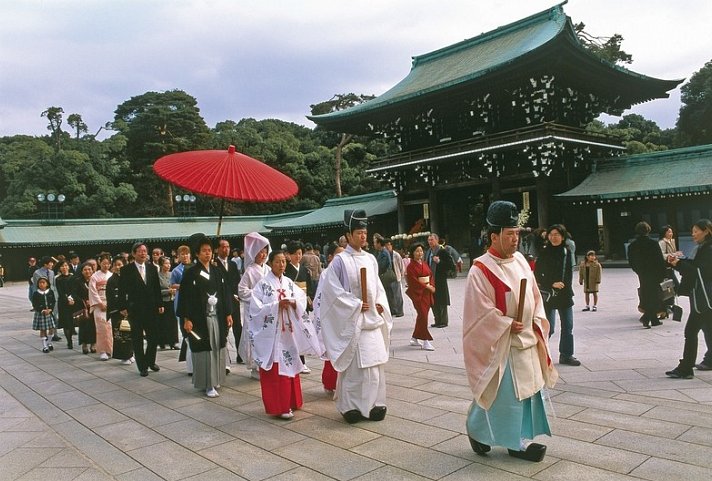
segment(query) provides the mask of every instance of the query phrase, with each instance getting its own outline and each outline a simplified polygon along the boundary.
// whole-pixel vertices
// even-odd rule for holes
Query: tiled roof
[[[555,197],[564,201],[596,201],[620,199],[637,200],[641,198],[651,198],[712,192],[712,145],[698,146],[636,155],[597,162],[594,172],[576,187]]]
[[[455,86],[460,86],[486,79],[488,75],[502,70],[559,39],[573,45],[573,52],[588,62],[593,59],[595,64],[614,75],[626,77],[628,81],[635,81],[637,87],[646,86],[648,91],[653,85],[654,95],[646,91],[643,98],[634,100],[635,103],[666,95],[666,91],[675,87],[681,81],[665,81],[642,75],[604,61],[595,56],[581,45],[570,21],[563,9],[564,2],[552,8],[480,35],[423,55],[414,57],[410,73],[396,85],[375,99],[344,110],[307,117],[318,124],[327,127],[335,122],[342,122],[350,118],[373,114],[385,108],[431,94],[441,93]],[[635,96],[638,89],[634,86],[626,95]]]
[[[152,241],[186,239],[193,233],[202,232],[210,236],[217,232],[218,217],[196,217],[194,218],[149,218],[69,219],[62,221],[42,222],[38,220],[7,220],[5,226],[0,229],[0,246],[11,247],[73,244],[71,245],[102,244],[142,241]],[[229,237],[241,236],[253,231],[266,233],[270,231],[264,224],[302,216],[307,210],[293,213],[261,216],[247,216],[223,217],[221,235]]]
[[[318,227],[333,227],[342,225],[344,210],[351,209],[363,209],[369,217],[385,214],[396,211],[397,207],[396,195],[393,190],[348,197],[329,199],[323,207],[305,215],[273,223],[269,223],[265,226],[277,233],[281,230],[299,231],[304,230],[311,230]]]

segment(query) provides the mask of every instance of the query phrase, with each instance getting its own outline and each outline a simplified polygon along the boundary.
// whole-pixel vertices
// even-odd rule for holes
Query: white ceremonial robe
[[[375,257],[364,251],[356,251],[348,245],[345,251],[335,256],[324,280],[320,281],[321,296],[320,317],[323,341],[326,348],[326,354],[339,374],[335,396],[337,409],[341,413],[356,409],[367,418],[370,410],[377,405],[385,407],[385,382],[384,365],[388,360],[392,320],[386,294],[378,276],[378,267]],[[367,276],[366,284],[367,300],[371,309],[362,313],[360,270],[362,266],[366,268]],[[377,312],[377,303],[383,307],[382,315]]]
[[[294,377],[301,372],[304,366],[299,357],[300,354],[322,355],[314,326],[306,313],[306,294],[283,274],[279,280],[271,271],[252,289],[248,322],[249,335],[254,362],[265,371],[270,371],[274,362],[278,363],[280,376]],[[296,303],[296,308],[279,309],[279,299],[293,299]]]
[[[463,319],[463,351],[466,370],[475,401],[484,409],[488,409],[495,400],[507,364],[511,366],[515,392],[519,401],[530,397],[545,386],[552,387],[558,376],[552,364],[548,346],[549,325],[544,312],[543,303],[531,268],[520,253],[515,252],[513,258],[499,259],[487,253],[476,259],[476,263],[480,263],[488,269],[506,290],[500,293],[504,305],[498,305],[496,290],[482,269],[475,264],[469,270],[465,292]],[[519,299],[519,282],[523,277],[528,281],[523,314],[524,331],[518,334],[511,333],[511,323],[516,316]]]
[[[253,368],[253,359],[250,346],[250,341],[248,323],[253,288],[270,272],[270,268],[266,264],[260,265],[255,263],[251,263],[244,272],[238,285],[238,296],[241,302],[242,333],[239,345],[237,348],[239,356],[243,359],[247,368],[249,369]]]
[[[319,282],[313,301],[312,307],[313,321],[322,353],[322,360],[329,360],[326,354],[326,348],[324,344],[322,330],[322,315],[321,311],[322,299],[322,287],[326,278],[329,269],[328,265],[320,274]]]

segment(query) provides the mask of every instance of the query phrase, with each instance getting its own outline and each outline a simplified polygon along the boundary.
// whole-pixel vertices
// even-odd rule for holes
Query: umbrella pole
[[[217,237],[219,237],[221,232],[222,220],[224,208],[225,198],[221,199],[219,217],[218,225],[217,230]]]

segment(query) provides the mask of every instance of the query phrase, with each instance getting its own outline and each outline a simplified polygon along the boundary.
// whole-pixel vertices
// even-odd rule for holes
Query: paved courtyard
[[[141,379],[135,368],[68,350],[60,340],[52,354],[43,354],[38,336],[32,330],[25,284],[10,284],[0,291],[0,480],[263,480],[525,480],[712,480],[712,372],[700,372],[694,380],[669,380],[663,373],[676,365],[683,346],[683,325],[670,321],[650,330],[642,330],[635,308],[637,280],[629,269],[606,269],[598,312],[581,312],[581,293],[578,289],[575,310],[576,355],[583,363],[581,367],[559,366],[561,381],[550,393],[554,437],[539,439],[550,447],[543,463],[531,463],[509,457],[504,449],[496,448],[485,458],[473,454],[465,434],[465,416],[471,400],[461,356],[461,336],[464,277],[451,280],[450,328],[433,330],[435,352],[427,352],[408,346],[415,313],[406,298],[406,316],[396,320],[392,338],[392,359],[388,365],[388,415],[383,422],[344,423],[320,385],[320,362],[311,360],[312,374],[302,376],[305,405],[289,422],[264,415],[258,381],[252,380],[242,366],[234,365],[218,399],[209,399],[193,388],[175,351],[159,351],[160,372]],[[557,334],[551,341],[556,361]]]

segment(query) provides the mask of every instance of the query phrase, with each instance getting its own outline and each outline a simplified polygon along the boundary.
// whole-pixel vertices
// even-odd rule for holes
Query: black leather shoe
[[[344,413],[342,413],[343,418],[345,419],[347,423],[352,424],[353,424],[363,419],[363,417],[360,412],[361,411],[355,410],[351,410]]]
[[[141,369],[143,370],[139,370],[140,376],[143,377],[147,377],[148,375],[148,370],[146,369]]]
[[[694,379],[694,373],[691,369],[688,371],[680,369],[680,367],[676,367],[676,368],[665,373],[667,377],[678,379]]]
[[[518,458],[533,462],[538,462],[542,461],[545,455],[546,451],[546,446],[541,444],[535,443],[531,443],[525,451],[515,451],[508,448],[509,455]]]
[[[485,456],[491,449],[492,448],[488,445],[483,443],[481,443],[474,439],[470,437],[469,436],[469,440],[472,448],[475,453],[481,456]]]
[[[581,363],[578,359],[573,356],[569,356],[567,357],[560,357],[559,362],[559,364],[563,364],[573,366],[579,366],[582,364]]]
[[[369,419],[372,421],[381,421],[385,418],[387,410],[387,406],[376,406],[370,410],[369,415]]]
[[[149,367],[152,371],[156,372],[160,371],[160,367],[158,365],[154,364],[152,365],[149,366]]]
[[[62,337],[58,336],[60,335],[55,334],[54,336],[53,334],[52,341],[55,342],[62,340]]]

